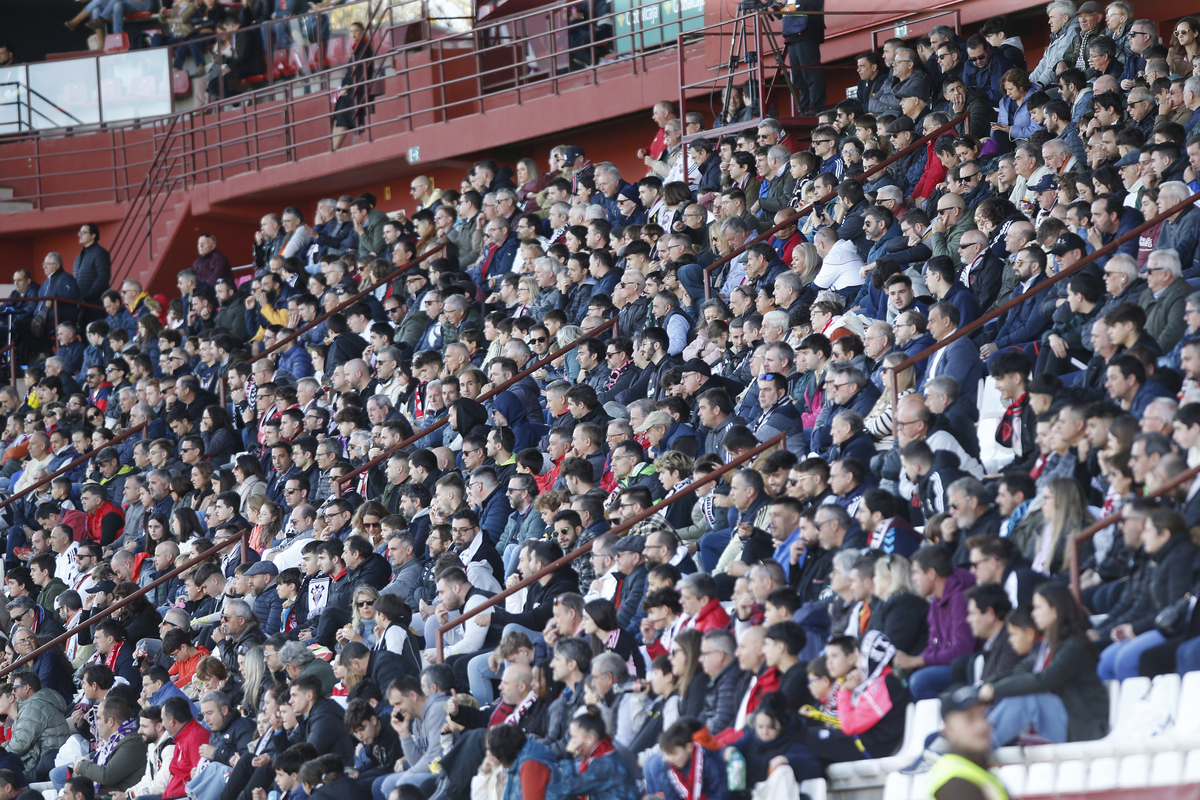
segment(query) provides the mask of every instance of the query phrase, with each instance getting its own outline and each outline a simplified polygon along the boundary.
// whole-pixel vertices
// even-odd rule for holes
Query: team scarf
[[[691,775],[691,788],[687,787],[681,779],[678,769],[672,765],[668,771],[668,777],[679,796],[686,800],[704,800],[702,788],[704,749],[696,743],[692,744],[693,751]]]
[[[631,358],[619,367],[611,371],[605,388],[610,391],[622,375],[633,362]]]
[[[598,742],[589,755],[582,758],[579,763],[579,774],[583,774],[591,762],[615,751],[615,748],[609,738],[606,736]]]
[[[518,725],[522,718],[537,701],[537,695],[531,690],[524,699],[504,719],[503,724]]]
[[[116,731],[99,745],[97,749],[95,763],[100,766],[106,765],[113,752],[125,738],[136,733],[139,718],[136,716],[121,723]],[[101,785],[97,781],[95,791],[100,791]]]
[[[105,664],[115,675],[116,671],[116,665],[117,659],[124,646],[124,642],[123,641],[117,642],[104,661]]]
[[[1021,439],[1024,432],[1019,424],[1021,416],[1027,403],[1028,393],[1022,393],[1020,397],[1010,403],[1003,415],[996,434],[997,443],[1015,449],[1018,453],[1022,452]]]
[[[764,426],[775,411],[788,405],[793,402],[790,394],[785,394],[769,408],[762,413],[757,420],[755,420],[751,427],[752,433],[757,433],[760,428]]]
[[[690,476],[675,484],[667,494],[668,496],[672,496],[683,490],[694,482],[694,478]],[[657,515],[665,519],[667,516],[668,506],[664,506],[656,512]]]

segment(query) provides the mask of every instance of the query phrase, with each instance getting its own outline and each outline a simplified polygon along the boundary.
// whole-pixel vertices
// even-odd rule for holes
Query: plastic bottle
[[[741,753],[735,747],[727,747],[724,752],[726,764],[728,789],[732,792],[739,792],[746,790],[746,762]]]

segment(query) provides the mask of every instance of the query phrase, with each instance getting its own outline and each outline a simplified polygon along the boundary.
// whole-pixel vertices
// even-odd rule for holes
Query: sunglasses
[[[374,607],[374,600],[369,600],[365,601],[357,602],[356,606],[360,608]]]

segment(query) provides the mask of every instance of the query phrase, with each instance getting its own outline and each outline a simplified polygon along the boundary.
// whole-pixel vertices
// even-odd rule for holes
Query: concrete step
[[[31,201],[17,200],[0,201],[0,213],[18,213],[32,210],[35,206]],[[8,190],[11,194],[11,189]]]
[[[14,198],[14,189],[11,187],[4,187],[0,186],[0,200],[8,200]]]

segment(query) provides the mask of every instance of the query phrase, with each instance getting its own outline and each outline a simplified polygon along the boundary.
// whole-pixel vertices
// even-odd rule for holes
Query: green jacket
[[[147,765],[147,742],[135,732],[124,738],[110,755],[105,765],[99,765],[90,760],[83,760],[74,771],[76,775],[99,783],[103,792],[121,792],[133,787],[141,780]]]
[[[447,321],[440,324],[443,341],[443,348],[447,345],[459,342],[460,332],[464,330],[471,329],[481,330],[483,326],[478,310],[472,307],[468,311],[462,322],[459,326],[450,325]]]
[[[67,720],[68,703],[56,690],[44,688],[27,700],[19,702],[18,712],[11,738],[5,745],[5,749],[20,756],[26,773],[32,775],[43,753],[57,750],[70,736],[72,732]]]
[[[55,576],[41,591],[38,596],[38,604],[49,613],[53,613],[55,608],[54,603],[55,599],[68,588],[63,581]]]
[[[426,312],[418,310],[407,314],[402,321],[394,337],[394,341],[404,343],[415,350],[417,345],[429,324],[430,320]]]
[[[1138,303],[1147,313],[1146,331],[1155,338],[1162,352],[1169,353],[1182,337],[1185,329],[1184,312],[1186,299],[1192,291],[1186,280],[1181,277],[1176,279],[1164,289],[1159,297],[1155,298],[1151,289],[1147,287],[1143,292]]]
[[[930,233],[929,242],[934,257],[941,256],[950,257],[957,265],[958,261],[958,246],[962,237],[966,232],[976,229],[972,209],[964,210],[963,216],[955,226],[945,233]]]
[[[389,219],[385,213],[376,209],[369,213],[363,232],[359,237],[359,247],[358,254],[360,259],[369,259],[375,257],[386,257],[386,244],[384,239],[383,230],[384,225]]]

